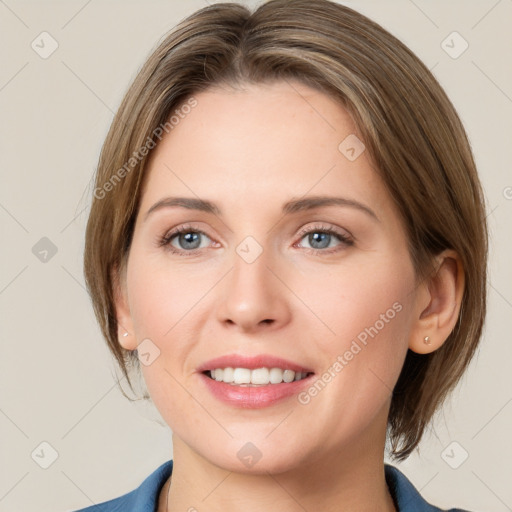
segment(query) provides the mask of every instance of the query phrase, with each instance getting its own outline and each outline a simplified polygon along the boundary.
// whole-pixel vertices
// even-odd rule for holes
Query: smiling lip
[[[250,357],[232,354],[213,359],[201,365],[197,370],[201,379],[209,391],[219,400],[233,407],[255,409],[267,407],[299,393],[304,387],[309,386],[314,375],[312,370],[294,362],[268,355],[261,355]],[[229,367],[236,368],[256,369],[261,367],[288,369],[298,372],[308,373],[312,374],[300,380],[288,383],[272,384],[257,386],[235,385],[214,380],[206,374],[210,370]]]
[[[310,373],[314,372],[310,369],[291,361],[269,355],[264,354],[256,356],[244,356],[234,354],[223,356],[208,361],[197,368],[198,373],[219,368],[225,368],[229,367],[234,368],[240,368],[255,369],[264,367],[269,368],[274,368],[289,369],[297,372]]]

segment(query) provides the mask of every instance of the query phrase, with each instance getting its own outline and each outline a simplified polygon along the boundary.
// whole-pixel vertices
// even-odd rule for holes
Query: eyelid
[[[318,231],[331,232],[343,238],[355,240],[352,234],[346,230],[330,224],[326,224],[321,222],[317,222],[317,223],[303,228],[298,232],[297,236],[302,238],[303,236],[312,232]]]

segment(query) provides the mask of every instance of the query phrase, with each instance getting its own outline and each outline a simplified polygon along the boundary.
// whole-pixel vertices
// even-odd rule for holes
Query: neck
[[[356,510],[363,512],[373,512],[377,510],[384,512],[395,512],[396,509],[386,483],[384,469],[384,452],[385,436],[376,437],[374,432],[360,444],[354,441],[340,452],[323,453],[315,458],[310,457],[290,470],[274,474],[267,472],[260,474],[237,473],[220,468],[195,452],[177,436],[173,436],[173,457],[174,463],[171,487],[166,485],[162,491],[167,503],[158,511],[175,512],[186,510],[190,511],[207,509],[212,512],[232,512],[242,510],[246,512],[265,511],[294,512],[308,510],[321,510],[325,512],[346,512]]]

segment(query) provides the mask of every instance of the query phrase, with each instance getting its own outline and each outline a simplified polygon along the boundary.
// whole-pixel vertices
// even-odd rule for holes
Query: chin
[[[242,442],[238,440],[232,440],[223,450],[218,453],[212,453],[211,448],[207,454],[203,455],[213,464],[222,469],[236,473],[257,475],[278,474],[292,471],[303,465],[303,460],[299,455],[297,449],[281,446],[281,451],[270,442],[264,446],[260,443]]]

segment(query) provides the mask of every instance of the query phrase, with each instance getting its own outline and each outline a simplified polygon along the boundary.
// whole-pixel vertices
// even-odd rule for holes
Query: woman
[[[86,236],[85,277],[101,329],[129,384],[132,371],[141,370],[151,398],[173,433],[173,460],[162,465],[131,493],[85,510],[224,511],[237,510],[435,511],[397,468],[383,463],[386,439],[396,460],[404,460],[418,444],[429,421],[461,377],[477,348],[485,315],[487,236],[482,191],[465,131],[450,101],[430,72],[400,41],[358,12],[325,0],[271,0],[253,12],[238,4],[216,4],[196,12],[169,34],[143,66],[120,106],[102,150]]]

